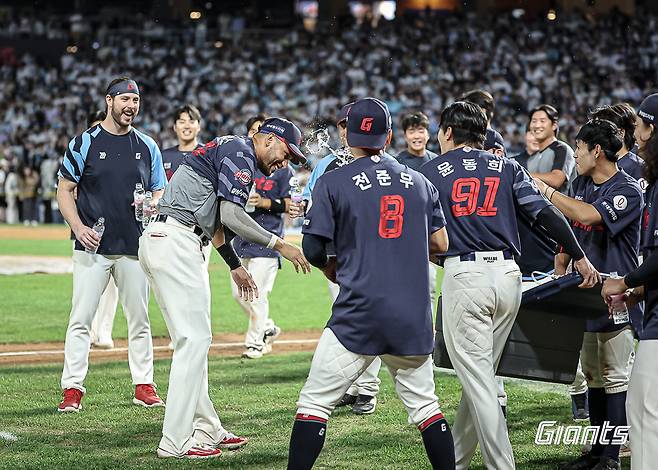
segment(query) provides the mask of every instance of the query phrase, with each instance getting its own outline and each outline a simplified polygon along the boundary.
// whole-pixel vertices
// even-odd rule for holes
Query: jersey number
[[[380,205],[379,237],[387,239],[400,237],[402,231],[404,219],[403,217],[404,211],[404,200],[402,196],[398,195],[386,195],[381,197]]]
[[[500,177],[486,177],[483,183],[486,188],[486,194],[484,202],[481,207],[477,207],[481,184],[480,179],[476,178],[461,178],[454,181],[452,191],[452,200],[454,203],[451,208],[453,216],[458,217],[471,215],[476,212],[478,216],[488,217],[497,215],[497,209],[495,206],[495,201],[500,182]]]

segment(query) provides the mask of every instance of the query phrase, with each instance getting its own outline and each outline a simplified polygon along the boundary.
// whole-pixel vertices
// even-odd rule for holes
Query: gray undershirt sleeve
[[[233,231],[237,235],[246,240],[266,247],[274,235],[263,228],[253,219],[238,204],[225,200],[221,200],[220,207],[220,215],[221,223]]]

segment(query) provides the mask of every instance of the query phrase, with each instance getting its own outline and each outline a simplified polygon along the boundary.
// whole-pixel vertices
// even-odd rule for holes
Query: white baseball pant
[[[273,326],[273,321],[269,321],[269,296],[272,290],[278,272],[279,262],[278,258],[259,257],[257,258],[242,258],[241,263],[252,276],[258,289],[259,296],[251,302],[249,302],[241,298],[237,286],[233,280],[231,280],[232,295],[241,307],[249,319],[249,324],[247,332],[245,336],[245,346],[254,348],[260,351],[264,349],[264,335],[267,328]]]
[[[626,405],[628,423],[630,427],[629,438],[632,456],[631,461],[631,470],[650,470],[654,469],[658,460],[658,407],[658,399],[656,393],[658,389],[658,376],[656,364],[656,357],[658,357],[658,340],[641,340],[638,346],[629,384]]]
[[[210,311],[210,283],[200,239],[190,228],[178,223],[170,217],[166,222],[151,222],[140,238],[139,259],[150,282],[168,328],[174,347],[171,365],[162,437],[158,448],[177,457],[184,454],[197,442],[218,444],[226,435],[208,394],[207,357],[212,338]]]
[[[66,335],[64,366],[61,381],[61,388],[76,388],[85,392],[83,385],[88,369],[88,358],[90,346],[90,330],[93,317],[98,307],[101,296],[107,285],[110,275],[115,280],[128,325],[128,356],[133,384],[153,384],[153,348],[148,313],[149,285],[137,258],[129,256],[106,256],[98,254],[89,254],[83,251],[73,250],[73,285],[72,308]]]
[[[455,443],[456,469],[467,469],[479,442],[485,464],[489,468],[504,470],[515,468],[513,454],[504,417],[497,398],[498,390],[494,373],[519,309],[522,291],[520,270],[514,260],[505,260],[502,252],[486,252],[487,260],[483,259],[483,254],[476,254],[476,261],[460,261],[459,257],[448,258],[444,265],[444,278],[442,287],[443,331],[447,350],[457,376],[462,385],[462,397],[452,430]]]
[[[337,404],[350,386],[378,356],[370,356],[353,353],[343,346],[330,328],[325,328],[315,351],[308,378],[300,393],[297,413],[311,415],[328,419]],[[387,365],[395,383],[396,391],[408,413],[410,424],[419,425],[427,419],[441,412],[435,392],[435,387],[431,355],[415,356],[404,356],[382,355],[381,360]]]
[[[592,388],[605,388],[606,393],[610,394],[622,392],[627,390],[634,356],[634,342],[632,329],[629,325],[620,330],[606,333],[599,333],[585,332],[581,352],[582,371],[587,379],[588,386]]]
[[[101,343],[105,344],[112,343],[112,331],[118,303],[118,290],[116,284],[110,275],[108,283],[100,299],[98,308],[92,321],[90,334],[92,343]]]

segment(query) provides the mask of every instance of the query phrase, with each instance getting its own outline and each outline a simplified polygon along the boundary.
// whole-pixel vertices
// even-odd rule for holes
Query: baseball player
[[[485,90],[480,89],[476,89],[466,92],[459,100],[471,103],[477,106],[484,112],[487,119],[487,126],[484,150],[494,154],[500,158],[507,156],[506,151],[505,144],[501,134],[494,130],[491,126],[493,120],[495,108],[495,101],[492,94]],[[504,379],[496,375],[497,392],[498,400],[505,419],[507,416],[508,397],[504,385]]]
[[[132,123],[140,108],[139,88],[133,80],[123,77],[112,81],[106,91],[107,116],[102,123],[87,130],[70,141],[59,172],[57,199],[62,214],[75,234],[76,240],[73,256],[73,289],[72,308],[66,336],[64,366],[61,381],[64,397],[57,410],[79,412],[85,389],[82,384],[87,373],[91,323],[110,276],[114,278],[128,323],[130,369],[135,390],[134,403],[143,406],[163,406],[162,400],[158,397],[153,380],[153,352],[148,310],[149,288],[147,280],[137,260],[138,239],[142,230],[141,222],[134,219],[133,194],[136,182],[154,192],[154,198],[159,198],[166,183],[160,151],[153,139],[132,127]],[[105,220],[105,231],[102,238],[91,228],[102,216]],[[96,254],[89,254],[85,250],[97,250]],[[77,201],[73,194],[77,187]]]
[[[377,357],[356,381],[350,387],[335,407],[350,406],[354,414],[371,414],[375,412],[380,383],[378,376],[381,368],[381,360]],[[311,201],[311,195],[317,181],[323,174],[338,168],[344,164],[334,154],[329,154],[320,160],[314,168],[309,178],[303,193],[303,203],[301,209],[295,205],[291,205],[291,217],[303,216]],[[336,119],[336,124],[342,149],[348,148],[347,139],[347,114],[353,103],[348,103],[341,108]],[[339,293],[339,284],[328,280],[329,287],[332,303],[336,301]],[[330,254],[332,254],[333,247],[329,246]]]
[[[233,246],[243,265],[251,274],[258,289],[259,296],[250,302],[245,301],[240,294],[237,283],[232,282],[232,294],[250,320],[245,339],[245,350],[241,357],[252,359],[256,359],[271,351],[273,343],[281,333],[281,329],[269,318],[269,305],[268,298],[273,287],[280,264],[280,258],[278,252],[235,236],[232,242]],[[256,168],[253,180],[255,191],[252,191],[247,203],[255,209],[249,214],[258,224],[272,234],[283,237],[284,223],[283,214],[288,211],[291,203],[290,194],[290,180],[294,173],[286,166],[267,176]],[[247,123],[247,132],[258,131],[262,123],[251,119]]]
[[[566,143],[557,139],[559,112],[552,106],[544,103],[532,109],[529,114],[529,125],[530,129],[536,137],[539,149],[536,153],[528,157],[526,167],[532,176],[541,180],[549,186],[566,194],[570,182],[576,177],[574,154],[573,149]]]
[[[540,189],[552,203],[572,221],[574,231],[584,250],[596,268],[603,272],[626,274],[637,267],[640,232],[640,221],[643,204],[642,192],[637,181],[616,167],[617,155],[623,144],[621,132],[615,124],[606,120],[594,119],[584,124],[576,137],[576,163],[579,176],[574,180],[571,190],[572,197],[565,196],[540,181],[536,182]],[[607,421],[613,427],[626,425],[625,404],[634,344],[632,328],[628,320],[613,321],[605,310],[596,320],[588,320],[581,350],[581,362],[583,373],[587,379],[590,422],[592,426],[601,426]],[[603,444],[598,440],[587,453],[560,468],[569,470],[580,469],[612,470],[620,468],[619,445]],[[556,274],[564,274],[569,260],[569,255],[561,253],[556,256]],[[637,307],[630,312],[631,317],[642,315],[641,310]]]
[[[583,253],[566,220],[540,193],[527,172],[512,159],[502,159],[481,150],[486,134],[486,116],[480,108],[468,102],[455,102],[442,111],[438,136],[442,156],[422,166],[421,171],[437,188],[450,230],[450,246],[446,254],[442,292],[442,326],[447,349],[456,373],[462,385],[462,397],[453,428],[457,469],[467,469],[479,442],[485,464],[489,468],[503,470],[516,468],[503,414],[498,402],[495,372],[506,341],[517,314],[521,299],[521,274],[513,257],[520,255],[516,213],[520,211],[533,221],[547,228],[577,260],[576,269],[585,277],[581,287],[592,287],[600,278]]]
[[[649,470],[654,468],[658,458],[658,436],[655,431],[658,427],[658,408],[655,398],[655,392],[658,386],[658,375],[656,371],[655,359],[658,354],[658,245],[658,190],[656,186],[658,162],[658,94],[653,94],[646,98],[639,107],[634,134],[637,141],[639,154],[647,164],[644,173],[648,183],[646,194],[646,203],[642,220],[642,241],[643,263],[620,279],[607,279],[603,286],[602,295],[607,302],[612,303],[611,296],[625,293],[628,308],[643,300],[646,302],[642,329],[629,384],[626,404],[632,453],[631,470]]]
[[[178,141],[177,145],[164,150],[162,153],[165,172],[168,182],[171,178],[185,158],[198,148],[202,146],[198,141],[198,137],[201,130],[201,115],[198,109],[194,106],[190,104],[186,104],[174,110],[173,119],[174,123],[173,128]]]
[[[429,138],[429,119],[423,112],[414,112],[405,115],[402,119],[401,123],[407,148],[396,157],[399,162],[415,170],[419,170],[422,165],[437,157],[438,155],[426,149]],[[430,271],[429,277],[431,302],[433,309],[436,304],[436,286],[437,266],[433,263],[429,263]]]
[[[266,175],[286,166],[288,161],[303,164],[306,160],[300,149],[301,133],[292,122],[279,118],[272,118],[265,121],[253,138],[232,136],[217,137],[185,159],[173,176],[159,204],[159,214],[153,218],[140,239],[139,258],[153,289],[174,344],[162,437],[156,455],[165,458],[217,458],[223,449],[236,449],[246,444],[247,439],[228,432],[223,428],[208,394],[207,356],[212,337],[210,314],[210,285],[202,249],[208,238],[230,268],[232,277],[244,298],[251,301],[259,292],[252,278],[244,268],[225,235],[237,234],[243,239],[274,249],[304,272],[311,270],[300,249],[259,226],[244,210],[256,168]]]
[[[303,225],[303,248],[310,262],[322,270],[329,279],[339,281],[340,293],[332,309],[332,315],[316,349],[307,381],[301,391],[290,443],[288,470],[311,469],[324,444],[327,421],[337,403],[351,385],[378,356],[387,364],[396,384],[396,389],[409,414],[409,422],[418,426],[433,469],[454,469],[454,453],[451,434],[436,397],[431,358],[433,334],[427,263],[428,256],[446,251],[448,240],[437,192],[423,176],[382,153],[392,137],[390,112],[384,103],[371,97],[356,101],[350,108],[347,119],[347,140],[355,161],[319,177],[313,192],[312,204]],[[333,241],[336,257],[327,257],[327,245]]]
[[[100,299],[98,308],[92,320],[90,332],[91,344],[93,348],[100,349],[111,349],[115,346],[112,337],[112,329],[118,303],[118,290],[113,278],[110,275],[107,285]],[[100,110],[93,113],[88,117],[87,126],[88,129],[101,123],[106,118],[106,112]],[[72,240],[75,240],[75,235],[71,233]]]
[[[636,126],[637,115],[631,106],[626,103],[618,103],[611,106],[610,105],[602,106],[594,110],[591,114],[591,119],[606,119],[616,124],[619,128],[623,137],[623,145],[617,155],[617,165],[619,169],[624,171],[638,181],[643,191],[646,190],[647,183],[644,177],[644,160],[630,150],[635,147],[635,139],[634,134]]]

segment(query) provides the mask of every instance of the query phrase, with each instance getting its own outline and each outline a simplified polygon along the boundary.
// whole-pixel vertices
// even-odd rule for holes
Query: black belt
[[[168,215],[162,214],[158,214],[155,218],[155,222],[161,222],[166,223],[168,216],[175,220],[180,224],[187,227],[192,230],[194,234],[202,238],[203,243],[209,242],[207,238],[200,227],[196,225],[190,225],[184,224],[179,221],[173,217]]]
[[[463,262],[468,261],[476,261],[476,252],[470,252],[459,255],[459,259]],[[511,249],[502,250],[503,258],[507,260],[514,260],[514,254]],[[446,258],[444,257],[439,259],[439,266],[443,266]],[[482,253],[487,253],[485,252],[479,252]],[[499,251],[501,250],[496,250]]]

